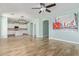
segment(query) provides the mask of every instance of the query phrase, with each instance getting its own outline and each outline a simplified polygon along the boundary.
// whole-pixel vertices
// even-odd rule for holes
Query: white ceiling
[[[48,8],[53,12],[50,13],[44,12],[40,14],[39,13],[38,14],[39,10],[34,10],[30,8],[36,7],[40,7],[39,3],[0,3],[0,15],[5,15],[11,18],[15,18],[18,19],[21,17],[19,16],[24,16],[25,19],[31,19],[33,16],[33,18],[38,17],[36,18],[46,16],[52,15],[50,16],[55,16],[64,12],[75,8],[79,8],[79,4],[77,3],[57,3],[55,7]],[[10,14],[15,14],[13,15]],[[46,5],[48,5],[47,3]]]

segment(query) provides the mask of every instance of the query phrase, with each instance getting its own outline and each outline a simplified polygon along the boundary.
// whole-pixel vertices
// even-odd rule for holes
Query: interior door
[[[50,21],[47,20],[43,21],[43,37],[49,37],[49,22]]]

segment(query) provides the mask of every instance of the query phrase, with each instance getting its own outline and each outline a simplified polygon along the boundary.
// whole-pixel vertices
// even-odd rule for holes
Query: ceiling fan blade
[[[41,7],[45,7],[45,3],[40,3]]]
[[[39,8],[31,8],[34,9],[41,9]]]
[[[39,11],[39,15],[41,12],[43,11]]]
[[[52,7],[57,5],[55,3],[47,6],[45,7],[48,8]]]
[[[45,10],[50,13],[51,11],[47,9]]]

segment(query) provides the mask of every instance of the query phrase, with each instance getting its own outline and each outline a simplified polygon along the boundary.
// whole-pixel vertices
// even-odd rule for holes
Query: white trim
[[[69,43],[78,44],[79,44],[78,42],[76,42],[65,40],[57,38],[51,37],[48,38],[51,39],[61,41]]]

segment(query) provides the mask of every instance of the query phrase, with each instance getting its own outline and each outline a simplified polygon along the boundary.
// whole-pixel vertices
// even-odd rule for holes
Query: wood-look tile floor
[[[21,37],[11,37],[7,39],[0,39],[0,56],[75,56],[79,55],[79,45],[73,44],[68,43],[55,40],[51,39],[50,40],[46,38],[41,39],[43,38],[33,38],[29,36],[23,36]]]

